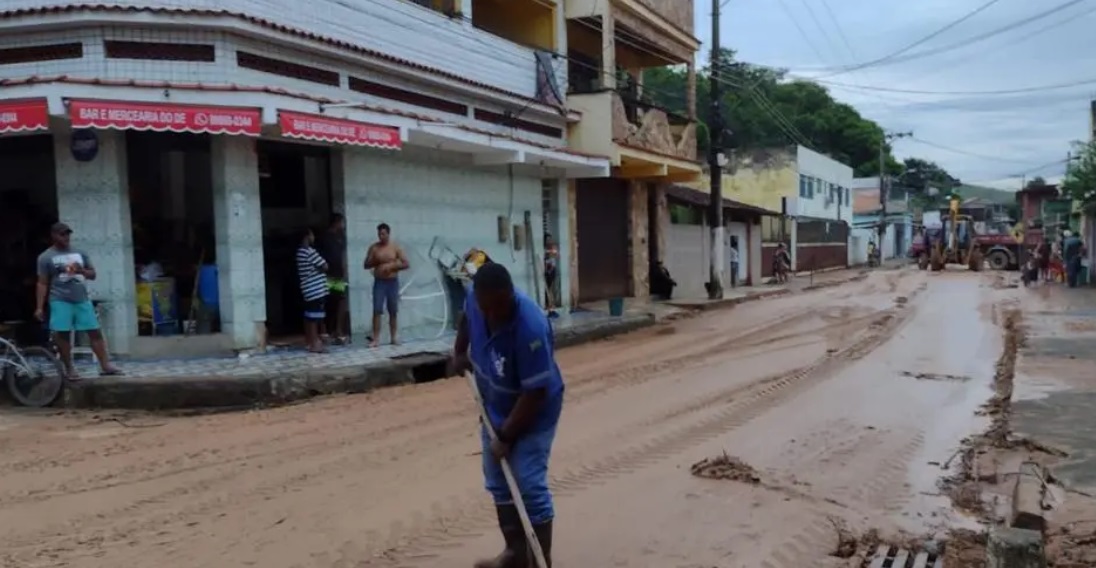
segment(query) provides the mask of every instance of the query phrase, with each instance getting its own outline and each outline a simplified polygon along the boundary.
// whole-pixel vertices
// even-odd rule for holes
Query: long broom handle
[[[500,464],[511,495],[519,515],[528,544],[533,554],[537,568],[548,568],[541,546],[535,532],[508,460],[502,457]],[[498,441],[497,434],[491,423],[473,373],[466,372],[465,375],[469,383],[478,408],[480,413],[482,424],[492,441]]]

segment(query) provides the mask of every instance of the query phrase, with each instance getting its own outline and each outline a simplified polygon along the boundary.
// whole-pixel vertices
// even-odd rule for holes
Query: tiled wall
[[[459,19],[452,19],[433,11],[403,0],[375,0],[367,2],[342,2],[335,0],[304,2],[292,0],[115,0],[110,4],[121,6],[227,11],[267,19],[274,23],[377,51],[531,97],[536,92],[536,64],[532,50],[478,29]],[[67,5],[71,2],[32,0],[5,0],[3,10],[35,9],[50,5]],[[566,66],[562,66],[560,84],[566,85]]]
[[[496,261],[509,267],[518,287],[532,295],[534,288],[533,278],[542,276],[540,266],[534,271],[526,249],[514,252],[511,242],[499,243],[497,217],[509,216],[508,226],[523,225],[524,211],[531,211],[535,246],[539,261],[543,262],[541,180],[525,172],[510,178],[505,169],[468,168],[466,160],[410,148],[398,153],[346,148],[341,151],[341,164],[336,167],[336,180],[343,179],[350,271],[350,295],[351,317],[355,335],[359,337],[370,327],[373,277],[361,268],[366,250],[376,239],[376,225],[384,221],[392,227],[392,239],[406,249],[412,268],[400,275],[404,298],[415,297],[420,299],[405,299],[400,312],[400,332],[404,339],[435,337],[441,330],[446,314],[437,265],[429,256],[432,242],[436,236],[455,253],[461,256],[472,247],[482,248]],[[560,247],[565,255],[569,244],[562,241]],[[564,287],[569,281],[569,274],[564,274]],[[560,265],[568,266],[566,257]],[[387,330],[381,336],[387,341]]]
[[[230,336],[235,349],[255,348],[260,339],[258,331],[266,320],[266,304],[259,177],[255,140],[246,137],[214,136],[211,147],[214,209],[214,227],[219,278],[220,315],[223,332]]]
[[[498,113],[514,111],[513,105],[491,100],[481,100],[439,85],[433,87],[351,64],[335,57],[335,53],[323,54],[292,48],[286,45],[216,31],[157,29],[117,26],[84,27],[75,32],[68,31],[5,35],[0,38],[0,48],[78,41],[84,45],[84,58],[0,66],[0,78],[22,79],[33,76],[60,76],[117,80],[160,81],[182,84],[270,86],[333,100],[351,100],[389,109],[465,124],[482,130],[525,139],[541,144],[564,146],[564,140],[476,120],[462,116],[351,91],[346,88],[348,74],[404,89],[427,94],[454,102]],[[103,40],[213,44],[216,51],[216,62],[199,62],[105,59]],[[236,63],[237,49],[340,73],[340,86],[332,86],[241,68]],[[522,118],[538,122],[532,112],[524,111]],[[544,123],[562,125],[557,116]]]
[[[132,337],[136,336],[135,286],[131,221],[127,177],[125,135],[115,131],[99,131],[99,154],[91,161],[79,162],[71,157],[69,131],[54,131],[54,147],[59,218],[74,229],[73,246],[86,252],[96,268],[98,278],[88,286],[92,299],[102,302],[102,327],[112,352],[128,353]]]

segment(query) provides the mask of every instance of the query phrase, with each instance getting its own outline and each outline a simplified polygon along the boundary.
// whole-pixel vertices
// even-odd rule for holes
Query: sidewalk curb
[[[319,396],[343,393],[361,393],[383,387],[423,382],[443,371],[449,353],[423,352],[396,359],[390,359],[362,366],[327,368],[292,374],[262,373],[230,378],[215,377],[105,378],[84,381],[71,385],[64,394],[64,406],[70,408],[111,408],[153,410],[171,410],[205,408],[239,409],[283,405]],[[556,333],[556,347],[565,348],[626,333],[656,324],[653,314],[643,314],[566,328]]]
[[[789,295],[792,291],[783,287],[782,289],[770,290],[733,298],[727,298],[716,300],[701,304],[692,304],[676,303],[672,300],[665,303],[676,308],[695,312],[705,312],[732,307],[737,305],[754,301]]]

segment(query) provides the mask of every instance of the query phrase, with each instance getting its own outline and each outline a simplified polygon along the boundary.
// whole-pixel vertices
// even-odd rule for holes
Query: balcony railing
[[[696,125],[686,117],[668,111],[638,97],[612,92],[612,136],[614,141],[620,144],[686,160],[695,160],[697,155]]]

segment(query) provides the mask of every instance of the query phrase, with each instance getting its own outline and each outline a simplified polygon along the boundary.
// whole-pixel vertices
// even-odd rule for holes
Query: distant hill
[[[968,185],[964,184],[959,186],[955,189],[960,196],[964,199],[975,198],[980,198],[995,203],[1006,205],[1011,205],[1016,202],[1015,191],[1001,190],[984,186]]]

